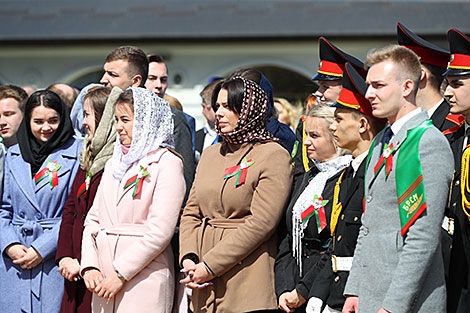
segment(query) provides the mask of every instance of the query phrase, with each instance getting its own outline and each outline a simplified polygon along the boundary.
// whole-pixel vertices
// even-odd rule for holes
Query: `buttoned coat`
[[[449,234],[449,231],[442,230],[442,242],[444,259],[446,268],[447,288],[447,312],[451,313],[460,312],[459,307],[463,303],[467,303],[470,298],[470,294],[467,293],[467,300],[463,302],[462,296],[467,285],[470,280],[470,276],[468,264],[470,264],[470,223],[462,208],[461,177],[461,171],[462,157],[464,149],[463,145],[465,137],[465,125],[462,125],[457,131],[447,136],[454,155],[455,169],[453,178],[449,193],[448,206],[446,209],[446,216],[454,220],[454,225],[453,234]],[[465,196],[469,197],[468,192]]]
[[[339,198],[342,208],[331,243],[328,249],[328,260],[321,270],[310,289],[310,293],[308,298],[313,297],[319,298],[331,308],[341,311],[345,301],[343,294],[344,289],[349,275],[349,271],[341,271],[333,272],[331,255],[338,257],[353,257],[359,231],[361,224],[361,218],[363,211],[364,187],[364,182],[366,159],[363,160],[354,176],[346,179],[346,177],[352,169],[351,167],[347,169],[340,185]]]
[[[30,164],[23,160],[18,145],[12,146],[8,151],[5,163],[4,191],[0,213],[0,247],[2,254],[0,265],[0,312],[39,312],[48,313],[59,312],[60,304],[63,293],[63,278],[59,273],[58,268],[55,263],[55,258],[58,236],[64,205],[70,192],[73,181],[79,165],[78,154],[81,144],[71,138],[65,145],[50,154],[40,169],[44,168],[48,161],[56,161],[61,166],[58,172],[58,185],[51,189],[48,177],[35,184],[32,176]],[[12,260],[5,254],[5,250],[10,244],[19,243],[29,248],[33,247],[41,256],[43,260],[39,265],[30,270],[24,270],[18,265],[13,264]]]
[[[99,171],[91,178],[89,188],[87,192],[79,197],[77,196],[81,186],[85,183],[86,177],[86,173],[84,169],[79,168],[71,189],[70,195],[65,204],[59,234],[56,256],[56,264],[58,265],[61,259],[65,257],[69,257],[81,261],[81,251],[82,237],[84,226],[84,222],[87,214],[92,205],[103,174],[103,170]],[[76,281],[65,280],[65,288],[61,306],[61,313],[87,313],[91,312],[91,302],[92,294],[87,289],[84,280],[80,279]]]
[[[174,233],[185,191],[182,160],[167,149],[161,148],[152,152],[129,168],[121,180],[114,178],[112,171],[112,158],[107,163],[93,205],[87,215],[83,236],[81,269],[98,268],[105,277],[117,271],[126,279],[124,286],[111,300],[103,299],[93,293],[92,312],[114,312],[118,313],[133,312],[171,313],[174,285],[173,254],[169,243]],[[144,177],[141,193],[133,197],[134,186],[125,187],[128,180],[139,174],[141,165],[150,173]]]
[[[440,245],[441,225],[449,186],[453,170],[453,159],[449,145],[444,136],[434,127],[428,128],[421,137],[418,150],[422,171],[427,207],[402,238],[395,176],[396,178],[397,157],[400,153],[400,147],[407,137],[407,132],[421,124],[428,118],[426,112],[421,111],[405,123],[391,141],[396,150],[393,156],[392,170],[386,180],[384,167],[374,178],[374,168],[381,155],[381,142],[383,131],[379,134],[372,152],[365,179],[365,212],[363,216],[352,268],[343,294],[359,296],[359,312],[365,313],[376,312],[381,308],[394,313],[423,312],[445,312],[446,295],[443,260]]]
[[[212,281],[214,285],[201,289],[193,290],[192,297],[193,312],[214,312],[235,313],[277,309],[277,300],[274,289],[274,262],[277,250],[276,228],[282,216],[286,202],[290,192],[292,180],[292,169],[290,155],[280,144],[272,142],[264,143],[247,143],[240,145],[229,145],[225,142],[215,144],[204,150],[198,166],[195,180],[181,220],[180,239],[180,261],[188,255],[195,255],[199,261],[206,263],[216,276]],[[236,187],[237,175],[224,180],[224,170],[240,164],[244,157],[255,162],[246,171],[246,181],[242,184]]]

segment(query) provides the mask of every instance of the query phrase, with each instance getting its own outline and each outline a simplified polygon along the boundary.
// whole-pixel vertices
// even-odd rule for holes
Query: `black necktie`
[[[393,134],[393,133],[390,126],[386,127],[383,134],[382,141],[381,140],[382,146],[381,151],[382,153],[384,149],[384,145],[389,143],[391,138],[392,138]]]
[[[343,188],[344,187],[347,191],[354,177],[354,169],[352,165],[352,163],[345,171],[344,176],[342,180],[341,188]]]

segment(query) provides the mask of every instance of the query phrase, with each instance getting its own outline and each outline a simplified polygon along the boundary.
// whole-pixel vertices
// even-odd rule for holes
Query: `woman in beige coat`
[[[277,246],[277,240],[274,232],[281,218],[290,191],[292,179],[292,168],[289,154],[265,128],[265,116],[267,108],[267,99],[265,94],[255,82],[241,78],[235,78],[218,84],[214,91],[212,103],[217,118],[216,129],[224,141],[210,147],[203,152],[189,199],[182,216],[180,234],[180,260],[187,277],[180,282],[193,289],[191,306],[194,312],[218,312],[231,313],[268,311],[277,309],[277,301],[274,289],[274,274],[273,269]]]
[[[135,312],[170,313],[172,308],[174,283],[173,268],[173,254],[169,243],[174,233],[185,190],[182,160],[172,152],[173,140],[173,122],[168,104],[150,91],[142,88],[131,88],[121,94],[116,103],[116,129],[119,136],[116,141],[113,156],[107,163],[92,207],[87,215],[83,237],[81,273],[88,289],[93,292],[92,312],[105,312],[128,313]]]

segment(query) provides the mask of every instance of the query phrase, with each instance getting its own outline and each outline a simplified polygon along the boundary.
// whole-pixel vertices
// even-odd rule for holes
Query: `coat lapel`
[[[357,191],[359,188],[359,184],[364,181],[364,174],[366,162],[366,160],[364,160],[360,165],[357,171],[355,176],[353,177],[351,182],[349,186],[348,187],[347,192],[343,199],[340,199],[340,200],[342,204],[343,208],[347,206],[349,202],[352,197]]]
[[[314,165],[310,170],[303,175],[301,183],[297,189],[298,190],[294,190],[294,192],[290,201],[290,205],[287,210],[291,213],[293,208],[299,197],[303,192],[308,185],[311,178],[315,176],[318,170]]]
[[[131,197],[135,186],[130,186],[126,188],[123,188],[127,185],[127,181],[134,176],[139,174],[140,170],[140,166],[147,167],[151,164],[159,162],[160,159],[164,152],[168,151],[164,148],[160,148],[160,149],[153,153],[148,154],[147,156],[141,159],[138,163],[127,170],[123,178],[119,184],[117,194],[118,196],[116,205],[117,207],[125,195],[130,192]],[[144,176],[143,190],[146,186],[146,184],[151,178],[152,180],[150,172],[145,178]]]
[[[117,192],[118,198],[117,196],[117,201],[116,205],[117,207],[122,200],[125,195],[130,192],[132,194],[134,187],[132,186],[125,188],[124,188],[126,185],[128,180],[132,177],[138,174],[138,167],[134,166],[132,168],[127,171],[119,184]]]
[[[71,156],[64,151],[62,154],[60,150],[59,153],[54,153],[49,156],[42,165],[38,172],[44,169],[48,165],[48,161],[52,162],[56,162],[57,164],[61,166],[57,173],[58,173],[58,183],[61,184],[61,177],[69,173],[75,162],[76,157]],[[49,177],[46,177],[39,182],[35,187],[35,191],[38,192],[43,188],[50,188],[50,182]],[[35,180],[33,176],[33,184],[35,184]]]
[[[31,169],[30,164],[23,160],[17,145],[16,149],[12,147],[11,155],[13,156],[12,161],[10,164],[11,176],[16,180],[17,185],[24,195],[33,206],[37,210],[39,210],[39,204],[35,196],[34,184],[31,173]]]
[[[377,136],[377,138],[375,142],[375,145],[372,150],[372,155],[369,162],[368,169],[366,175],[367,180],[369,183],[368,188],[370,188],[377,176],[374,175],[374,168],[378,161],[382,153],[381,148],[382,150],[382,144],[381,144],[384,133],[383,129]]]

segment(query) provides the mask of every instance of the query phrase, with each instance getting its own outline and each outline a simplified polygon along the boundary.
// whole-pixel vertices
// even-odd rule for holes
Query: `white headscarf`
[[[119,134],[117,134],[112,161],[113,176],[117,179],[121,181],[125,173],[134,163],[139,161],[149,153],[161,147],[167,147],[174,148],[174,137],[173,132],[174,126],[173,119],[169,104],[148,89],[137,87],[130,88],[133,92],[134,108],[134,117],[132,139],[131,146],[127,154],[123,155]]]

